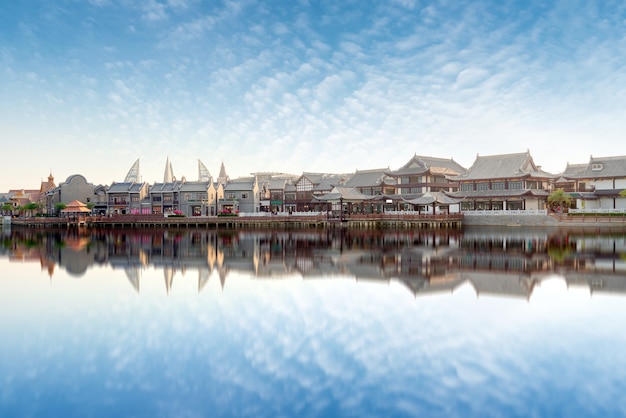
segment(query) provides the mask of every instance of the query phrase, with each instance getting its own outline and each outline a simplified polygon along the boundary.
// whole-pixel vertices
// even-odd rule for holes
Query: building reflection
[[[506,229],[451,231],[365,230],[332,229],[324,230],[136,230],[110,229],[94,230],[73,228],[60,230],[14,229],[4,236],[0,254],[12,261],[39,262],[52,280],[56,268],[65,269],[72,277],[83,277],[93,265],[109,266],[114,269],[123,269],[131,285],[137,292],[141,291],[142,272],[149,267],[162,271],[166,292],[171,292],[177,273],[197,272],[198,292],[202,291],[211,278],[217,276],[223,288],[231,271],[258,279],[326,279],[351,277],[358,281],[400,282],[416,296],[453,291],[463,284],[470,284],[478,295],[492,295],[530,299],[536,285],[547,278],[558,275],[564,278],[568,286],[583,286],[594,292],[626,293],[626,237],[624,233],[602,234],[579,231]]]

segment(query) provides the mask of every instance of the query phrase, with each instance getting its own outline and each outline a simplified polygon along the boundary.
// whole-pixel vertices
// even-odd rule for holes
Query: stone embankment
[[[538,214],[534,215],[509,215],[501,214],[497,215],[473,214],[470,212],[464,212],[463,226],[501,226],[524,227],[583,227],[606,228],[626,228],[626,217],[590,216],[573,216],[553,214],[545,215]]]

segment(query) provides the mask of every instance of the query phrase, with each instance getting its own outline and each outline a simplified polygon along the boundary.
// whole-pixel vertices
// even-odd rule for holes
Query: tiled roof
[[[183,192],[198,191],[205,192],[208,190],[210,182],[206,181],[201,181],[197,182],[193,181],[195,182],[187,182],[183,183],[180,187],[180,191]]]
[[[529,152],[486,156],[477,156],[476,160],[466,173],[458,176],[448,177],[453,181],[516,178],[530,176],[547,178],[555,176],[537,169]]]
[[[271,190],[284,190],[287,183],[287,179],[270,179],[268,188]]]
[[[576,174],[567,177],[582,178],[595,178],[618,177],[626,177],[626,156],[615,156],[611,157],[591,157],[590,160],[585,169]]]
[[[498,198],[515,197],[526,196],[547,197],[550,193],[546,190],[538,190],[520,189],[518,190],[491,190],[469,191],[448,192],[448,195],[457,198]]]
[[[121,183],[113,183],[109,188],[108,192],[111,193],[115,193],[128,192],[134,183],[130,182],[123,182]]]
[[[566,177],[570,175],[578,174],[586,170],[588,164],[585,163],[581,164],[573,164],[567,163],[565,170],[561,174],[561,175]]]
[[[345,183],[345,185],[351,187],[368,187],[379,186],[382,184],[395,184],[395,182],[389,179],[390,183],[386,183],[384,179],[388,178],[386,174],[389,170],[389,168],[380,168],[382,169],[362,170],[361,171],[357,170]]]
[[[466,169],[452,159],[447,159],[435,157],[422,156],[414,155],[406,164],[399,169],[388,173],[395,176],[418,174],[424,173],[430,170],[433,173],[449,175],[456,175],[464,173]]]
[[[231,180],[224,186],[224,191],[251,191],[254,187],[254,178],[247,178],[243,179],[239,179]]]
[[[165,183],[154,183],[150,188],[150,193],[169,193],[174,192],[179,190],[181,184],[177,182],[167,182]]]
[[[314,197],[315,199],[323,201],[338,201],[342,198],[344,202],[354,201],[352,202],[361,202],[367,200],[371,200],[374,196],[363,194],[354,188],[350,187],[339,186],[333,188],[330,192],[322,196]]]

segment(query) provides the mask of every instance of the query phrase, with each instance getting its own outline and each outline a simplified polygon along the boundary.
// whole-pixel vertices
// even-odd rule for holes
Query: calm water
[[[0,257],[0,416],[4,416],[291,417],[339,416],[360,417],[581,417],[626,416],[626,234],[603,235],[520,229],[437,233],[433,232],[265,231],[99,231],[95,233],[14,229],[4,231]]]

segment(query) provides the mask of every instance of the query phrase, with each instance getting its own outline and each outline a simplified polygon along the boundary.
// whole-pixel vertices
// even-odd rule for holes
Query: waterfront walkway
[[[58,226],[56,227],[83,226],[97,228],[155,228],[160,227],[177,228],[322,228],[343,227],[369,229],[392,228],[404,228],[419,229],[462,228],[463,214],[442,214],[436,215],[414,214],[404,214],[396,212],[392,214],[354,214],[344,217],[333,217],[324,213],[289,215],[255,214],[232,216],[165,217],[161,215],[118,215],[106,217],[88,217],[84,219],[52,218],[12,218],[12,224],[35,227]]]

